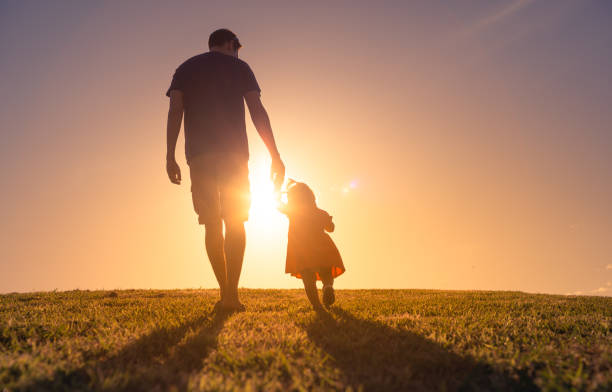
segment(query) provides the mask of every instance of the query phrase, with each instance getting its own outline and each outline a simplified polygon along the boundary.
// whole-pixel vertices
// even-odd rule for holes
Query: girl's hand
[[[325,231],[329,232],[333,232],[335,228],[335,225],[332,220],[333,217],[331,216],[329,216],[329,220],[326,223],[324,227]]]
[[[277,208],[279,211],[280,212],[286,215],[288,215],[288,208],[287,204],[280,202],[280,198],[279,201]]]

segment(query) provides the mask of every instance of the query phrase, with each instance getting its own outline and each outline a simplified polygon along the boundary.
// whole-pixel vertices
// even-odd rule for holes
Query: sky
[[[258,79],[288,176],[311,185],[319,206],[333,215],[337,230],[332,234],[348,270],[334,283],[337,288],[409,288],[519,291],[562,294],[612,295],[612,110],[612,23],[612,4],[604,1],[468,1],[460,2],[433,1],[237,2],[4,1],[0,5],[1,142],[0,147],[0,292],[95,289],[215,287],[216,282],[203,247],[203,231],[193,211],[181,132],[177,156],[185,178],[181,187],[170,184],[165,172],[165,128],[169,100],[164,95],[176,67],[189,57],[207,51],[208,34],[221,26],[235,31],[243,45],[239,56],[249,63]],[[299,288],[302,282],[283,273],[288,221],[274,209],[266,177],[270,160],[249,119],[248,128],[253,205],[247,228],[247,248],[240,286],[256,288]]]

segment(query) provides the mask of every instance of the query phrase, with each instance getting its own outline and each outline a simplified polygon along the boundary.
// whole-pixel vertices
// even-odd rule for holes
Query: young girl
[[[333,232],[335,227],[330,215],[317,207],[313,191],[306,184],[297,182],[290,179],[288,184],[287,197],[287,203],[279,205],[279,210],[289,217],[289,224],[286,266],[286,272],[303,280],[304,285],[307,296],[314,309],[318,311],[323,309],[319,300],[316,283],[320,279],[323,283],[323,304],[327,307],[331,306],[335,300],[333,285],[333,279],[343,273],[345,269],[339,252],[329,235],[324,231]]]

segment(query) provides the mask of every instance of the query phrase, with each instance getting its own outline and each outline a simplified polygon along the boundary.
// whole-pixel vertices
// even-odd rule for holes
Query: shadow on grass
[[[437,343],[409,331],[395,328],[373,320],[360,319],[341,309],[336,308],[330,313],[323,313],[307,325],[303,326],[310,340],[330,355],[334,363],[343,373],[353,388],[368,391],[492,391],[530,391],[539,390],[528,377],[512,378],[508,375],[497,372],[488,365],[468,357],[464,357],[449,351]]]
[[[131,343],[112,356],[90,359],[86,365],[68,372],[59,370],[47,379],[39,379],[19,389],[25,391],[52,390],[108,390],[119,391],[186,390],[190,373],[202,367],[203,361],[217,345],[217,337],[230,314],[221,312],[199,317],[172,328],[159,328]]]

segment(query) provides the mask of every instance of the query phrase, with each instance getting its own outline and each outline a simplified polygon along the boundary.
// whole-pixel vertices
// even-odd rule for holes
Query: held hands
[[[180,185],[181,181],[181,175],[180,168],[178,164],[175,159],[171,158],[173,159],[167,159],[166,166],[166,170],[169,178],[172,183]]]
[[[280,189],[284,181],[285,171],[285,167],[280,157],[275,157],[277,158],[273,158],[271,167],[270,176],[274,184],[274,188],[275,192],[280,192]],[[167,159],[166,166],[166,170],[169,178],[172,183],[176,184],[180,184],[181,180],[181,175],[180,168],[178,164],[175,159]]]

